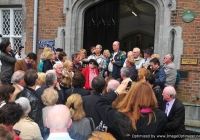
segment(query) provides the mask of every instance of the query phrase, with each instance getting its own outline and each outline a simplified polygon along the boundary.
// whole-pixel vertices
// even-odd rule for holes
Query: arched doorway
[[[133,50],[133,47],[138,47],[142,50],[149,46],[151,43],[152,47],[154,43],[155,21],[155,8],[150,4],[146,2],[139,0],[105,0],[101,2],[94,5],[86,10],[84,18],[84,33],[83,38],[84,36],[83,47],[90,53],[90,47],[100,43],[103,47],[103,49],[108,49],[112,51],[112,44],[114,40],[119,40],[121,44],[121,49],[125,51]]]
[[[162,59],[163,59],[166,53],[170,53],[171,51],[171,31],[174,30],[176,34],[175,33],[174,40],[174,55],[175,57],[174,62],[175,62],[178,69],[180,68],[180,60],[183,50],[182,28],[183,27],[177,26],[171,26],[171,12],[176,9],[176,0],[169,0],[171,1],[165,0],[137,0],[140,1],[147,2],[147,3],[152,5],[155,9],[155,26],[154,33],[155,31],[154,38],[154,53],[156,53],[160,54],[161,58]],[[92,6],[104,1],[105,0],[64,0],[64,11],[66,14],[66,38],[65,42],[66,46],[65,47],[68,52],[68,58],[70,58],[71,54],[75,51],[77,51],[83,48],[84,32],[84,17],[86,10]],[[119,39],[121,39],[120,36]]]

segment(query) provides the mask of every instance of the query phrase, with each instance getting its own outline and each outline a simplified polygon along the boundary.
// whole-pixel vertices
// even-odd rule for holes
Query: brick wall
[[[198,99],[200,98],[200,0],[177,0],[177,10],[172,13],[171,24],[175,26],[181,26],[183,30],[182,39],[183,37],[184,44],[184,48],[182,58],[198,58],[199,64],[197,65],[181,65],[181,70],[187,70],[189,74],[189,76],[187,80],[181,80],[180,84],[178,87],[178,96],[182,101],[191,103],[192,102],[196,103],[200,103]],[[188,23],[185,23],[182,19],[182,13],[186,10],[187,10],[189,9],[193,10],[195,14],[195,18],[192,22]]]
[[[54,0],[39,0],[38,3],[38,31],[37,42],[41,39],[55,39],[57,35],[57,31],[58,27],[60,27],[65,26],[66,16],[67,15],[63,14],[63,0],[56,1]],[[25,23],[26,41],[26,51],[25,49],[26,54],[30,52],[32,52],[33,37],[33,33],[34,9],[34,1],[32,0],[26,0],[26,19]],[[38,49],[38,43],[37,46],[37,53],[39,57],[42,51],[41,49]]]

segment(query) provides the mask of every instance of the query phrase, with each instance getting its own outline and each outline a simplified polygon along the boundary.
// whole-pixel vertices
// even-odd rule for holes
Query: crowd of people
[[[37,55],[34,53],[30,53],[24,58],[16,59],[8,40],[5,40],[0,43],[1,76],[0,97],[0,139],[4,137],[8,139],[23,140],[41,139],[56,140],[118,140],[141,139],[152,139],[159,135],[166,136],[167,133],[172,138],[180,138],[174,136],[185,135],[185,128],[184,124],[185,118],[185,109],[181,101],[176,98],[176,93],[177,71],[174,62],[174,54],[166,54],[162,63],[159,54],[153,54],[153,48],[148,47],[141,53],[138,47],[133,48],[133,50],[126,53],[120,49],[120,44],[117,40],[113,42],[113,51],[111,54],[109,50],[102,50],[102,46],[98,43],[95,47],[91,47],[91,55],[87,56],[87,51],[84,49],[73,53],[70,60],[67,59],[67,54],[62,49],[57,48],[55,53],[49,46],[44,48],[40,58],[39,64],[37,64]]]

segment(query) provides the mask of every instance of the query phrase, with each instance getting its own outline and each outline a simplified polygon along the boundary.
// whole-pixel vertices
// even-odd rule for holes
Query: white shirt
[[[62,132],[64,133],[50,133],[50,134],[47,140],[72,140],[74,139],[71,139],[68,133],[66,132],[67,133]]]
[[[137,70],[139,70],[145,62],[145,59],[141,58],[143,59],[139,62],[139,65],[135,65]],[[136,61],[140,59],[140,57],[139,57],[133,60],[135,60]]]
[[[21,90],[22,90],[25,88],[20,85],[16,84]]]
[[[174,103],[175,99],[171,100],[170,102],[166,102],[169,103],[168,107],[167,116],[168,116],[172,107]],[[166,103],[166,105],[167,105],[167,104]]]

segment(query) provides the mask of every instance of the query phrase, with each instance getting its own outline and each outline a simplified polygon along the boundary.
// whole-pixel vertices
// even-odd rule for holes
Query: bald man
[[[50,127],[50,134],[47,140],[72,140],[69,135],[68,132],[68,128],[71,126],[72,122],[70,112],[66,105],[56,105],[49,109],[46,120],[46,124],[49,129]]]
[[[163,112],[164,110],[168,118],[168,121],[166,125],[165,134],[174,135],[176,135],[181,134],[181,135],[185,134],[185,124],[184,126],[185,118],[185,109],[181,101],[176,98],[176,91],[173,86],[169,86],[165,87],[162,94],[163,96],[164,101],[163,106]]]
[[[108,92],[115,91],[120,84],[119,81],[112,79],[108,82],[108,84],[106,90]]]

